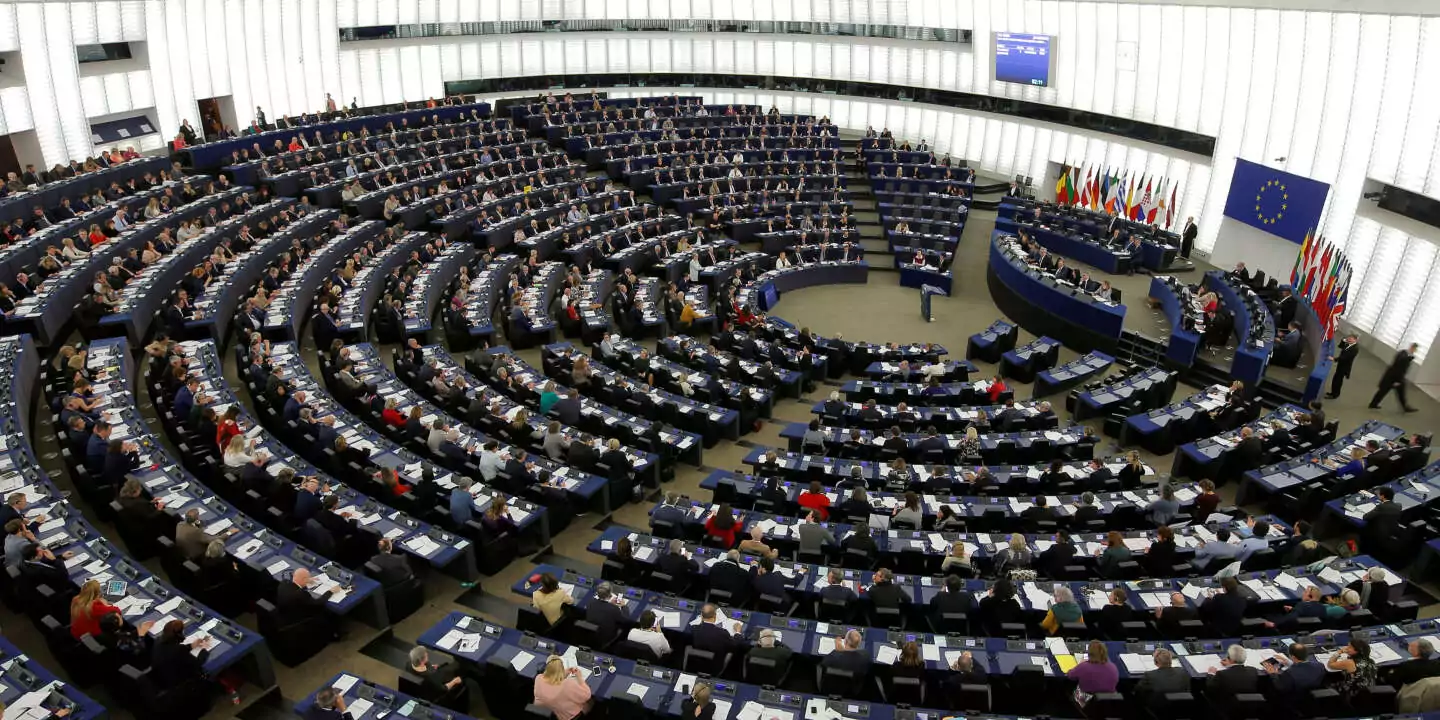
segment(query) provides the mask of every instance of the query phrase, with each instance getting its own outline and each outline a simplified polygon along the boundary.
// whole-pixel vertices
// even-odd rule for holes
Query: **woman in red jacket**
[[[239,412],[238,406],[232,404],[226,411],[216,431],[216,442],[218,448],[226,448],[230,439],[235,436],[241,434],[237,420]]]
[[[385,407],[382,411],[381,416],[383,421],[388,425],[397,429],[405,426],[407,418],[398,408],[398,398],[392,397],[387,399]]]
[[[732,509],[728,503],[721,503],[716,512],[704,523],[707,535],[719,539],[727,549],[734,546],[736,535],[740,527],[734,516]]]
[[[106,614],[119,613],[120,609],[107,603],[100,599],[100,585],[96,580],[89,580],[80,590],[71,603],[71,633],[74,638],[79,639],[87,635],[99,635],[101,631],[99,619]]]
[[[1009,389],[1004,383],[999,375],[992,377],[990,386],[987,391],[990,404],[997,404],[1002,393]]]
[[[823,486],[820,481],[816,480],[810,483],[809,489],[798,496],[796,500],[798,505],[814,512],[817,520],[821,522],[828,521],[828,511],[831,504],[828,496],[824,494]]]

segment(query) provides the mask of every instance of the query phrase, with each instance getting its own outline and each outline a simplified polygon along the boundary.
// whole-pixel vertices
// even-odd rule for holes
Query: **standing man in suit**
[[[1405,412],[1412,412],[1416,410],[1409,406],[1405,394],[1405,376],[1418,350],[1418,344],[1412,342],[1408,347],[1399,351],[1390,365],[1382,375],[1377,391],[1368,407],[1372,409],[1379,409],[1382,401],[1391,390],[1395,391]]]
[[[1330,392],[1326,396],[1327,400],[1338,398],[1344,381],[1349,378],[1355,358],[1358,354],[1358,336],[1353,333],[1344,337],[1336,347],[1333,354],[1330,358],[1334,364],[1332,380]]]
[[[1198,233],[1198,228],[1195,223],[1193,216],[1187,218],[1186,223],[1181,234],[1181,243],[1180,256],[1188,259],[1193,248],[1194,242]]]

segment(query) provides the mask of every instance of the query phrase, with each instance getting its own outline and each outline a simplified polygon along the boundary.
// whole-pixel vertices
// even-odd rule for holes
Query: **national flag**
[[[1078,192],[1077,185],[1079,168],[1072,165],[1066,175],[1067,191],[1070,205],[1078,202]]]
[[[1088,206],[1090,210],[1095,210],[1103,204],[1103,196],[1101,193],[1101,179],[1106,171],[1103,169],[1099,169],[1090,181],[1090,202]]]
[[[1102,196],[1100,200],[1101,210],[1109,214],[1113,214],[1114,197],[1116,184],[1113,171],[1107,171],[1102,188]]]
[[[1123,205],[1123,213],[1124,217],[1129,218],[1134,207],[1135,199],[1135,189],[1138,182],[1137,178],[1132,177],[1127,184]]]
[[[1293,267],[1290,279],[1290,286],[1293,293],[1297,293],[1306,265],[1313,241],[1313,237],[1312,232],[1307,231],[1304,240],[1298,253]]]
[[[1346,258],[1342,263],[1339,275],[1336,284],[1335,299],[1330,308],[1329,317],[1326,326],[1326,339],[1332,339],[1338,326],[1338,320],[1344,313],[1347,306],[1348,296],[1352,267]]]
[[[1110,187],[1110,171],[1107,167],[1097,180],[1099,187],[1097,195],[1094,199],[1096,208],[1102,209],[1105,207]]]
[[[1178,183],[1174,183],[1171,188],[1171,195],[1169,203],[1165,208],[1165,225],[1167,229],[1173,225],[1173,221],[1176,216],[1176,210]]]
[[[1067,204],[1068,200],[1067,187],[1069,175],[1066,169],[1062,167],[1062,172],[1057,179],[1056,192],[1056,202],[1059,204]]]
[[[1086,177],[1081,187],[1079,199],[1079,204],[1088,207],[1091,198],[1090,181],[1093,173],[1093,169],[1086,169]]]
[[[1317,248],[1313,253],[1302,281],[1302,290],[1299,296],[1307,300],[1313,297],[1313,293],[1315,289],[1317,280],[1317,274],[1321,266],[1322,258],[1327,258],[1329,251],[1329,245],[1322,237]]]
[[[1152,194],[1153,176],[1146,181],[1144,191],[1135,209],[1135,219],[1143,222],[1150,210],[1152,201]]]
[[[1146,222],[1151,224],[1155,223],[1157,219],[1163,219],[1164,215],[1161,211],[1165,209],[1166,205],[1165,192],[1166,186],[1169,182],[1168,178],[1162,178],[1157,188],[1155,200],[1147,212]]]

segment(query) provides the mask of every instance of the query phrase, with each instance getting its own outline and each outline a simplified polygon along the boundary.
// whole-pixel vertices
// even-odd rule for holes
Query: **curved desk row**
[[[456,279],[462,268],[467,267],[477,256],[478,250],[473,244],[461,242],[448,245],[440,255],[422,267],[412,284],[403,306],[405,336],[424,336],[432,327],[432,319],[448,288]]]
[[[759,310],[769,312],[778,302],[783,293],[814,286],[836,284],[867,284],[869,267],[867,263],[861,262],[828,262],[800,265],[768,271],[762,274],[751,287],[746,288],[758,302]]]
[[[1086,351],[1097,349],[1113,353],[1124,327],[1125,306],[1105,304],[1074,288],[1057,284],[1055,280],[1028,266],[1010,236],[998,230],[992,236],[987,276],[992,299],[1007,316],[1015,319],[1031,333],[1053,336],[1068,347]]]
[[[330,239],[325,245],[313,252],[303,265],[297,268],[272,296],[272,301],[266,310],[264,334],[271,340],[299,339],[301,324],[307,320],[318,289],[324,280],[340,267],[344,260],[366,242],[376,239],[384,230],[384,222],[371,220],[351,227],[342,234]]]
[[[1273,349],[1276,331],[1275,322],[1268,308],[1248,286],[1242,290],[1232,285],[1227,274],[1217,269],[1206,273],[1204,283],[1216,293],[1220,302],[1234,317],[1235,324],[1236,348],[1231,368],[1231,376],[1256,387],[1264,377]],[[1253,316],[1246,298],[1252,298],[1257,312]],[[1259,336],[1258,342],[1251,339],[1252,330]]]
[[[328,133],[358,133],[368,129],[372,134],[383,132],[388,123],[407,124],[412,120],[429,122],[433,117],[443,121],[463,121],[476,117],[489,117],[491,110],[490,104],[482,102],[464,105],[414,109],[393,113],[347,118],[290,129],[277,129],[255,134],[193,146],[186,149],[191,165],[198,169],[212,169],[219,166],[233,151],[250,148],[257,143],[262,147],[271,146],[276,139],[285,142],[300,134],[312,134],[317,131]]]
[[[1189,367],[1194,364],[1202,342],[1202,336],[1193,330],[1187,329],[1185,323],[1187,316],[1181,295],[1171,283],[1172,278],[1157,276],[1152,277],[1148,298],[1153,301],[1158,302],[1170,325],[1171,331],[1166,350],[1166,358],[1182,367]]]

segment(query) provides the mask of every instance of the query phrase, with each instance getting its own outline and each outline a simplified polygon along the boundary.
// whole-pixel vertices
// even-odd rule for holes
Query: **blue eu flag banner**
[[[1329,189],[1328,184],[1237,158],[1231,186],[1224,210],[1225,215],[1298,244],[1303,243],[1307,234],[1318,227]]]

